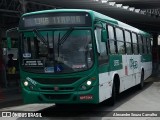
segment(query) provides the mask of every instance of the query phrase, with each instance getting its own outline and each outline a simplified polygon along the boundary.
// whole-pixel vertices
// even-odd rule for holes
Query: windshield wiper
[[[61,39],[59,37],[59,43],[58,44],[60,45],[64,43],[70,35],[74,29],[72,26],[68,31],[67,29],[67,32],[63,35]]]
[[[42,42],[46,45],[48,46],[48,43],[45,39],[40,33],[37,29],[34,29],[33,31],[36,35],[41,41]]]
[[[67,30],[67,31],[62,37],[61,39],[60,35],[60,31],[59,33],[57,45],[58,58],[59,60],[59,51],[60,45],[62,45],[67,39],[74,29],[72,26],[71,28]]]

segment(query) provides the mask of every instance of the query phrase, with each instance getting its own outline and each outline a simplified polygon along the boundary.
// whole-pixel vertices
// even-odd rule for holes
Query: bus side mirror
[[[101,41],[103,42],[107,42],[108,35],[106,30],[104,29],[102,29],[101,32]]]
[[[11,49],[12,45],[11,44],[11,38],[9,37],[7,37],[7,45],[8,49]]]

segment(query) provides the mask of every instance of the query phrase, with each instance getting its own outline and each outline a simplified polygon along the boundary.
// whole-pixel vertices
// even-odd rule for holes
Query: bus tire
[[[139,89],[142,90],[144,86],[144,72],[142,70],[141,75],[141,80],[139,85],[138,86]]]
[[[109,97],[109,105],[114,106],[114,105],[116,101],[116,87],[114,82],[113,81],[112,91],[112,95],[110,99]]]
[[[56,107],[64,107],[66,105],[64,104],[55,104]]]

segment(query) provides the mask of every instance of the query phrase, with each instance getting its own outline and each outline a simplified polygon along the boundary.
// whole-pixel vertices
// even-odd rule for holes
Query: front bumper
[[[28,90],[24,88],[22,89],[24,101],[24,103],[49,103],[66,104],[73,104],[88,103],[95,104],[99,103],[99,101],[98,86],[95,86],[90,89],[86,91],[80,91],[64,92],[66,91],[62,92],[56,91],[52,92],[46,91],[48,92],[31,91]]]

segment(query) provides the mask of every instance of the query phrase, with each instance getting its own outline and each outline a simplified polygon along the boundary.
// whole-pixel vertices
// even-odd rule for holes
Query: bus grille
[[[39,83],[44,84],[71,84],[79,80],[81,78],[34,78],[32,79]]]
[[[62,87],[57,89],[59,90],[57,91],[73,91],[74,89],[74,87]],[[54,88],[55,87],[40,87],[41,90],[46,91],[55,91]]]
[[[50,100],[64,100],[65,98],[65,100],[70,98],[71,95],[69,94],[44,94],[45,97]]]

